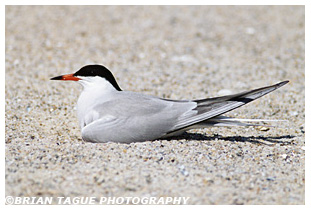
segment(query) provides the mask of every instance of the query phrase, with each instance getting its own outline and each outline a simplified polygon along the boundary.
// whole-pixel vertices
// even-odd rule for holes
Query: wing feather
[[[193,101],[197,103],[197,107],[194,110],[198,111],[196,115],[180,119],[172,132],[177,130],[182,129],[212,118],[223,114],[246,104],[271,92],[275,90],[288,83],[290,81],[284,81],[270,86],[264,87],[249,91],[244,92],[237,94],[219,97],[197,100]]]

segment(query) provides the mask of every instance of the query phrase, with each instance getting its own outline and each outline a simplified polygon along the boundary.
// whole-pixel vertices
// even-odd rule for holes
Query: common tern
[[[105,67],[101,65],[86,65],[73,74],[63,75],[51,78],[51,80],[67,80],[76,81],[82,85],[83,89],[77,103],[78,118],[82,133],[82,138],[84,141],[104,143],[105,142],[113,142],[128,143],[159,139],[179,135],[185,131],[196,128],[203,128],[211,126],[248,126],[255,125],[243,122],[243,119],[237,119],[223,116],[223,114],[242,106],[279,88],[290,81],[284,81],[273,85],[252,90],[236,94],[197,100],[176,100],[166,99],[135,92],[127,91],[122,91],[111,72]]]

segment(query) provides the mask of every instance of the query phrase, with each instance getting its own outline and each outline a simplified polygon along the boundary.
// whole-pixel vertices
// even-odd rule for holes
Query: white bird
[[[232,95],[196,100],[171,100],[128,91],[122,91],[111,72],[105,67],[101,65],[88,65],[83,67],[75,73],[54,77],[50,80],[69,80],[76,81],[83,86],[83,90],[78,100],[77,108],[79,123],[81,128],[83,140],[91,142],[113,142],[128,143],[159,139],[179,135],[185,131],[196,128],[202,128],[210,126],[251,126],[254,124],[242,123],[243,119],[238,119],[226,117],[221,115],[246,104],[262,96],[279,88],[290,81],[285,81],[269,86]],[[243,120],[246,121],[267,121],[265,120]]]

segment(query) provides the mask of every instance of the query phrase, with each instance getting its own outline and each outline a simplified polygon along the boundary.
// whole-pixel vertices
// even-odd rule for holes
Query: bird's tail
[[[272,127],[276,127],[273,125],[262,124],[265,122],[285,122],[288,120],[278,120],[258,119],[242,119],[234,118],[223,116],[218,116],[213,118],[200,122],[202,123],[196,124],[200,127],[220,126],[259,126]]]

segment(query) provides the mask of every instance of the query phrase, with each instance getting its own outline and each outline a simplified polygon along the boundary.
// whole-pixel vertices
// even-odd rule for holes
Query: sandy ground
[[[305,156],[304,63],[305,57],[304,26],[304,6],[254,6],[250,7],[212,6],[139,6],[6,6],[5,132],[6,178],[6,196],[63,197],[109,196],[167,197],[184,196],[190,197],[188,204],[304,204],[305,180]],[[50,77],[72,72],[89,63],[100,63],[111,69],[119,82],[121,88],[173,99],[189,99],[210,97],[247,90],[276,83],[285,80],[291,80],[288,85],[256,101],[227,115],[245,118],[283,119],[288,121],[268,130],[249,127],[217,128],[194,130],[175,139],[150,141],[141,143],[121,144],[116,143],[98,144],[82,142],[75,107],[81,86],[72,82],[49,81]]]

